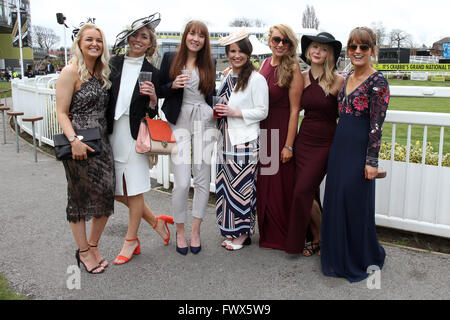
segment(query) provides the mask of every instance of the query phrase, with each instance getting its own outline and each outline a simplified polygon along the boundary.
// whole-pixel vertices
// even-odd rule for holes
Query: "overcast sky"
[[[211,27],[218,28],[226,26],[236,17],[246,17],[252,19],[258,18],[265,22],[268,29],[271,25],[282,23],[290,25],[294,30],[301,28],[301,18],[307,4],[314,6],[318,18],[320,22],[319,31],[327,31],[331,33],[339,40],[345,43],[351,29],[357,26],[370,26],[372,22],[382,22],[388,32],[393,29],[401,29],[411,34],[415,44],[431,46],[435,42],[450,35],[450,0],[411,0],[407,1],[387,0],[374,0],[370,1],[356,0],[343,0],[339,1],[325,0],[283,0],[273,1],[261,0],[257,1],[235,0],[218,1],[214,0],[76,0],[72,1],[60,0],[30,0],[31,8],[31,24],[50,27],[61,36],[61,47],[63,43],[63,29],[56,21],[56,12],[62,12],[67,18],[67,23],[70,28],[67,34],[68,47],[71,42],[70,36],[72,28],[89,17],[95,17],[98,25],[104,30],[109,45],[113,45],[116,35],[122,30],[124,26],[132,23],[135,19],[140,18],[155,12],[160,12],[162,20],[157,30],[167,30],[182,31],[186,22],[192,19],[197,19],[205,22]]]

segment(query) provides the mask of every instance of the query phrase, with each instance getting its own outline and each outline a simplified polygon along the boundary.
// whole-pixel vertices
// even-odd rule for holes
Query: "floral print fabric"
[[[348,78],[351,74],[351,72],[348,76],[344,86],[338,96],[339,114],[350,114],[359,117],[367,117],[370,122],[369,140],[367,149],[366,164],[373,167],[378,167],[378,157],[381,143],[382,133],[382,127],[386,114],[390,98],[390,94],[388,82],[384,77],[381,72],[376,72],[371,75],[353,91],[346,96],[346,89]]]

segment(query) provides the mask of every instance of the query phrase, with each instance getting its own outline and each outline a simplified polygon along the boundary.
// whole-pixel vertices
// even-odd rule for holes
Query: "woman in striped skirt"
[[[223,80],[219,95],[221,100],[215,107],[215,113],[220,117],[219,128],[222,136],[218,141],[218,154],[216,182],[216,208],[217,222],[222,236],[228,238],[223,241],[222,246],[229,250],[237,250],[251,243],[250,237],[254,234],[256,211],[256,186],[257,166],[259,150],[259,122],[267,117],[268,111],[268,88],[266,79],[255,70],[249,58],[252,52],[252,46],[248,38],[248,34],[243,30],[221,39],[221,45],[225,46],[226,53],[233,67]]]

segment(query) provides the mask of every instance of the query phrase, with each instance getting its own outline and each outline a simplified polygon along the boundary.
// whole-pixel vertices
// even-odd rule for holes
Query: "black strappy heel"
[[[77,261],[78,267],[80,267],[80,263],[82,264],[87,272],[91,274],[100,274],[104,272],[106,270],[100,264],[93,268],[94,269],[88,270],[87,268],[83,261],[82,261],[80,257],[80,253],[82,253],[86,252],[90,250],[90,248],[81,251],[80,249],[76,250],[76,252],[75,256]],[[94,271],[99,270],[97,269],[102,268],[104,269],[100,272],[94,273]]]
[[[106,259],[105,258],[103,259],[99,262],[99,265],[106,269],[109,265],[108,263],[106,266],[101,265],[105,262],[106,262]],[[95,245],[95,246],[88,243],[89,247],[92,248],[97,248],[98,246],[99,245]]]

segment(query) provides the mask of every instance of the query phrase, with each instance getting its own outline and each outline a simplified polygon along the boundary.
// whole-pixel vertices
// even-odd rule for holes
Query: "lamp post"
[[[21,15],[20,0],[16,0],[17,17],[19,36],[19,47],[20,59],[21,75],[23,78],[24,74],[24,67],[22,45],[22,32]]]
[[[57,13],[56,15],[58,24],[60,24],[63,26],[64,36],[64,43],[65,61],[65,65],[67,65],[67,55],[66,38],[66,28],[68,28],[68,27],[65,23],[66,17],[62,14],[64,13]]]

